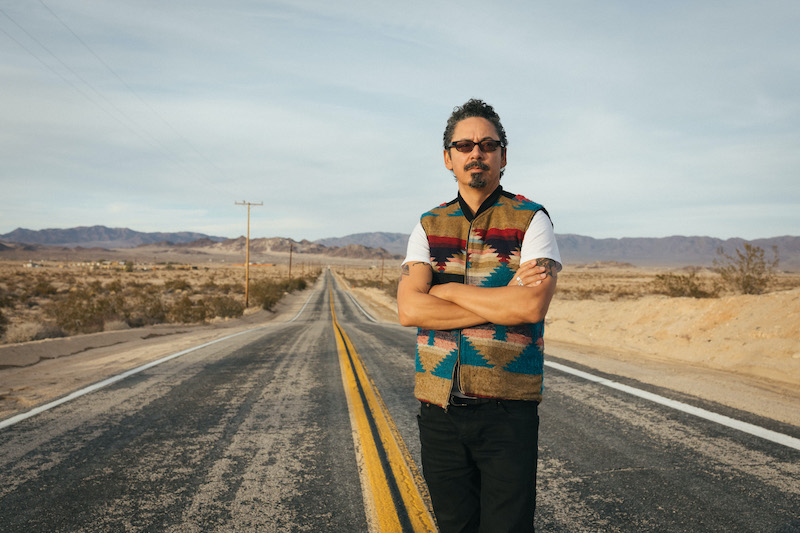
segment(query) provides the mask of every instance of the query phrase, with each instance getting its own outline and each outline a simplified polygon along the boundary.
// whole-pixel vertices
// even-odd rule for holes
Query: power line
[[[4,11],[0,9],[3,14],[34,42],[45,51],[71,74],[91,90],[101,99],[131,123],[138,125],[135,121],[121,110],[112,102],[99,91],[87,80],[79,74],[62,60],[51,50],[35,36]],[[50,70],[55,73],[74,88],[79,91],[82,95],[116,120],[125,126],[131,131],[145,140],[141,133],[134,130],[128,125],[108,111],[108,109],[99,104],[97,99],[93,98],[77,85],[68,79],[60,73],[38,55],[24,45],[13,36],[12,39],[23,47],[28,53],[32,55]],[[5,33],[11,37],[6,31]]]
[[[89,81],[72,68],[39,39],[4,10],[0,8],[0,12],[32,41],[48,54],[76,79],[83,83],[91,92],[84,89],[55,68],[39,54],[0,26],[0,30],[46,68],[75,90],[87,100],[147,144],[181,166],[185,166],[187,171],[200,176],[208,184],[218,191],[222,190],[218,184],[205,178],[205,172],[201,169],[176,153],[108,98]],[[85,48],[131,93],[208,165],[215,170],[214,174],[225,176],[225,172],[212,162],[157,112],[135,91],[82,39],[48,6],[41,0],[40,2],[54,18],[66,28],[81,45]],[[116,114],[110,110],[116,110]]]
[[[203,154],[170,123],[145,100],[105,61],[60,17],[42,0],[39,1],[55,19],[67,29],[81,45],[93,55],[97,60],[101,64],[132,94],[152,113],[200,157],[208,164],[224,176],[225,172]]]
[[[4,33],[30,55],[36,59],[46,68],[55,74],[89,100],[92,101],[92,98],[79,87],[55,69],[38,55],[27,47],[27,46],[0,26],[0,30]],[[0,8],[0,12],[25,33],[30,36],[31,35],[3,10]],[[108,112],[103,107],[99,106],[103,111]],[[112,115],[112,118],[117,118]],[[36,39],[31,36],[35,41]]]

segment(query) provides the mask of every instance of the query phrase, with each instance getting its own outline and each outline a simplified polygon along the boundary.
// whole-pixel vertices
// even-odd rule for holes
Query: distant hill
[[[786,236],[747,241],[737,238],[724,240],[710,237],[692,236],[675,236],[660,238],[615,238],[601,239],[571,234],[556,234],[562,258],[567,265],[586,264],[598,262],[619,262],[642,266],[680,267],[685,266],[711,266],[717,255],[717,249],[723,247],[730,255],[746,241],[764,249],[768,258],[772,257],[772,246],[778,246],[781,270],[800,271],[800,237]],[[212,249],[237,252],[244,250],[245,238],[228,239],[190,232],[164,233],[145,233],[123,228],[109,228],[100,226],[67,229],[50,229],[35,231],[20,228],[0,237],[0,241],[28,246],[48,246],[116,249],[149,246],[172,248]],[[405,255],[408,235],[399,233],[371,232],[310,241],[306,240],[298,241],[280,237],[251,239],[251,252],[289,252],[290,246],[295,253],[318,254],[340,257],[361,258],[375,258],[393,256],[400,259]]]
[[[110,228],[101,226],[61,229],[32,230],[21,228],[0,236],[0,252],[44,252],[48,249],[75,250],[102,249],[111,250],[143,248],[151,252],[153,248],[163,252],[169,250],[192,253],[211,251],[226,253],[244,252],[246,239],[242,237],[231,239],[190,232],[177,232],[169,233],[159,232],[145,233],[123,228]],[[384,240],[391,241],[391,237],[376,237],[371,240],[373,245],[369,246],[356,242],[344,242],[340,245],[326,244],[306,240],[296,241],[288,238],[274,237],[270,238],[250,238],[250,249],[252,253],[288,253],[290,249],[299,254],[314,254],[356,259],[401,258],[378,245]]]
[[[155,232],[148,233],[135,231],[127,228],[110,228],[100,225],[88,227],[78,227],[66,229],[55,229],[33,230],[18,228],[11,232],[0,236],[1,241],[72,248],[77,247],[90,248],[94,247],[109,248],[131,248],[145,244],[152,244],[160,242],[181,243],[191,242],[200,239],[209,239],[213,241],[225,240],[221,237],[215,237],[193,232],[173,232],[169,233]]]
[[[307,240],[297,241],[288,238],[275,237],[271,238],[250,238],[250,254],[268,254],[272,252],[285,253],[292,251],[297,254],[314,254],[357,259],[400,258],[382,248],[368,247],[360,244],[350,243],[339,246],[327,246],[318,242],[312,242]],[[198,241],[185,244],[175,245],[175,247],[188,248],[211,249],[219,252],[240,253],[245,250],[246,242],[245,236],[234,239],[229,239],[219,242]]]
[[[718,257],[717,249],[721,247],[729,254],[733,254],[736,248],[741,248],[745,241],[765,249],[767,258],[772,258],[772,246],[778,246],[781,269],[800,270],[800,237],[786,236],[747,241],[743,239],[735,238],[725,240],[711,237],[691,236],[675,236],[660,238],[613,238],[601,239],[571,234],[557,234],[556,236],[562,258],[565,264],[584,264],[598,262],[625,262],[640,266],[712,266],[714,259]],[[372,246],[377,244],[394,254],[405,255],[408,235],[396,233],[377,233],[362,233],[336,238],[322,239],[315,242],[320,244],[342,246],[353,244]]]
[[[401,233],[374,232],[370,233],[364,233],[352,234],[344,237],[319,239],[313,242],[326,246],[332,246],[341,247],[355,244],[371,248],[382,248],[392,254],[405,256],[409,235]]]
[[[562,258],[566,264],[589,263],[599,261],[625,261],[641,266],[686,266],[690,265],[703,266],[711,266],[714,259],[718,257],[717,250],[722,247],[727,254],[735,254],[734,250],[742,247],[743,243],[748,242],[765,250],[767,259],[772,257],[772,247],[777,245],[781,269],[800,269],[800,237],[787,236],[750,240],[735,238],[725,240],[709,237],[691,236],[693,237],[675,236],[660,238],[616,238],[600,239],[570,234],[556,235]]]

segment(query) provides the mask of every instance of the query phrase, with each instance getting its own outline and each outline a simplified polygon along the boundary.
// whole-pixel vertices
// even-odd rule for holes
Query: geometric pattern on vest
[[[419,328],[415,358],[416,374],[415,393],[418,399],[446,407],[458,363],[458,388],[468,395],[509,399],[541,400],[543,360],[543,322],[513,326],[487,324],[456,330],[439,331]],[[464,215],[459,198],[441,205],[422,215],[421,222],[429,243],[435,284],[453,281],[484,287],[498,287],[507,285],[520,265],[520,251],[525,232],[536,212],[544,209],[541,205],[498,188],[472,219]]]

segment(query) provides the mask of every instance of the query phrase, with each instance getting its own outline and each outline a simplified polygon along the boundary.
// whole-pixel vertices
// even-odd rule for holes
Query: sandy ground
[[[650,296],[632,300],[608,301],[554,299],[547,318],[546,353],[593,368],[695,396],[800,427],[800,288],[758,296],[736,296],[704,300]],[[273,313],[252,310],[241,319],[200,326],[162,326],[0,346],[0,420],[123,371],[189,347],[268,322],[285,313],[294,315],[308,296],[307,290],[288,296]],[[397,322],[395,300],[376,288],[353,288],[353,293],[380,321]]]

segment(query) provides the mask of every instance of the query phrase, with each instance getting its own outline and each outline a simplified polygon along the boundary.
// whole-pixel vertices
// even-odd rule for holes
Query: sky
[[[501,185],[547,207],[558,233],[599,238],[689,236],[753,239],[800,234],[800,4],[796,0],[643,2],[639,1],[372,1],[142,0],[109,2],[98,0],[0,0],[0,235],[19,227],[37,229],[101,225],[151,232],[190,231],[225,237],[245,235],[249,203],[251,237],[286,237],[311,240],[374,231],[409,233],[423,212],[456,196],[456,184],[442,161],[442,132],[452,109],[472,97],[486,100],[499,113],[508,136],[508,164]]]

